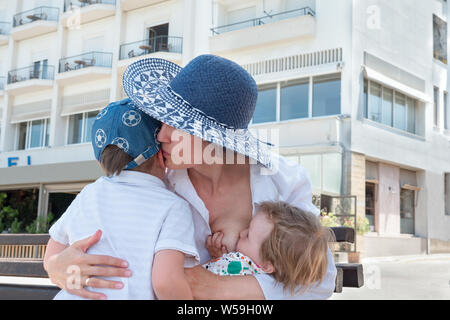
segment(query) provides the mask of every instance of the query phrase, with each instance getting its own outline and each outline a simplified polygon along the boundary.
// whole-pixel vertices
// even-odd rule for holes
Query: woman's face
[[[202,157],[204,146],[208,143],[199,138],[177,129],[166,124],[162,124],[161,130],[158,134],[157,139],[161,144],[161,148],[165,166],[170,169],[181,169],[192,168],[194,165],[202,163]]]

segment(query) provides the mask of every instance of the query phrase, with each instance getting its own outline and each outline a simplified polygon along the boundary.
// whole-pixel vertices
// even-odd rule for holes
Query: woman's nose
[[[162,143],[170,143],[171,141],[171,135],[174,129],[174,128],[168,125],[163,123],[159,132],[157,136],[157,140]]]

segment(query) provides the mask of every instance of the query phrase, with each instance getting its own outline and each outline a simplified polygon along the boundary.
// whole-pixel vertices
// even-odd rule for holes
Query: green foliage
[[[25,227],[27,233],[33,234],[40,233],[47,233],[49,229],[51,223],[54,217],[52,213],[48,213],[47,218],[47,219],[42,218],[44,217],[39,217],[34,220],[31,224]]]
[[[9,231],[13,226],[15,230],[20,229],[20,224],[21,224],[18,220],[19,213],[17,209],[15,209],[10,206],[5,205],[7,194],[5,193],[0,193],[0,233],[4,231]]]
[[[355,223],[354,221],[355,217],[340,217],[331,212],[327,213],[328,212],[321,212],[320,220],[323,226],[330,227],[334,227],[343,226],[353,228],[355,227]],[[363,235],[370,231],[369,220],[365,217],[358,216],[356,221],[356,230],[357,234]]]

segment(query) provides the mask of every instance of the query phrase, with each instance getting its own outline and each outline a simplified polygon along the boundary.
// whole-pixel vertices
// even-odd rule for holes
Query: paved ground
[[[343,288],[342,294],[333,294],[332,299],[337,300],[351,300],[368,299],[372,300],[385,299],[389,300],[406,299],[441,299],[450,300],[450,254],[438,254],[432,255],[378,258],[363,259],[362,264],[363,264],[365,285],[361,288]]]

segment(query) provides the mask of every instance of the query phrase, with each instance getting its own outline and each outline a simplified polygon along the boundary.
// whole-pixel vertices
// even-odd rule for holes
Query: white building
[[[280,152],[305,166],[310,174],[315,194],[356,196],[358,215],[370,218],[372,231],[358,244],[365,256],[450,251],[450,110],[448,104],[447,2],[443,0],[183,0],[20,0],[12,1],[0,0],[0,62],[0,128],[0,190],[39,190],[38,215],[46,216],[53,196],[76,192],[101,174],[91,150],[89,128],[97,112],[109,102],[125,97],[121,85],[123,72],[129,64],[143,57],[161,57],[184,66],[198,54],[211,53],[231,59],[244,66],[255,78],[259,86],[259,96],[252,129],[278,129]]]

